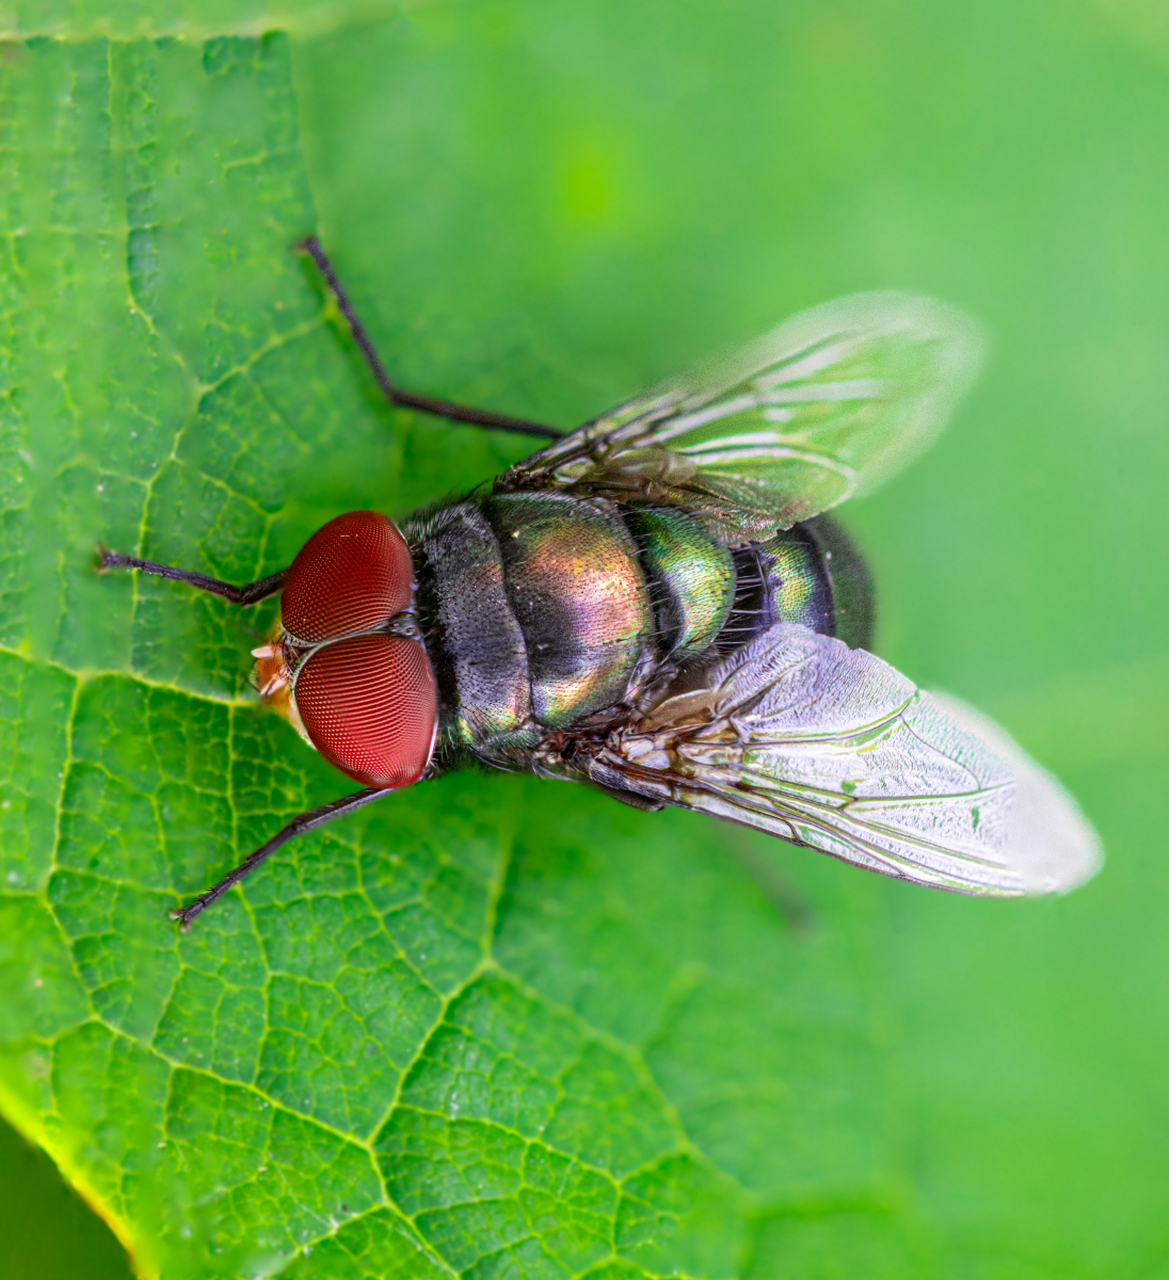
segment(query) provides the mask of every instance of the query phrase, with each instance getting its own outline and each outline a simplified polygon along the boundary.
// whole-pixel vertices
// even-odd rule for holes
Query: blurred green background
[[[954,1280],[1162,1280],[1169,1275],[1169,1090],[1166,1071],[1169,871],[1161,814],[1169,705],[1166,479],[1169,473],[1169,33],[1152,4],[1010,0],[946,7],[917,0],[669,0],[435,2],[399,13],[331,6],[267,19],[289,28],[300,129],[322,233],[356,302],[405,385],[568,426],[726,342],[747,338],[792,311],[845,292],[890,287],[932,292],[981,316],[993,337],[990,364],[942,443],[881,493],[845,511],[879,583],[879,653],[927,687],[944,687],[994,714],[1072,789],[1104,837],[1109,862],[1100,878],[1065,901],[982,903],[873,881],[863,900],[875,941],[853,958],[873,992],[872,1030],[891,1113],[871,1122],[901,1155],[889,1196],[912,1216],[933,1260],[923,1273]],[[0,1149],[1,1273],[14,1276],[120,1275],[113,1240],[47,1176],[46,1165],[7,1134]],[[798,1207],[812,1225],[773,1274],[794,1280],[884,1276],[881,1249],[837,1221],[817,1244],[815,1197]],[[217,32],[215,13],[98,17],[83,11],[0,11],[5,36]],[[431,477],[414,492],[407,474],[398,491],[405,505],[442,495]],[[830,883],[860,873],[828,866]],[[818,927],[832,928],[830,893]]]

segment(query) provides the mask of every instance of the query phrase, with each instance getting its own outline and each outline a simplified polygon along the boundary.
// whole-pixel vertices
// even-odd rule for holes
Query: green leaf
[[[1159,429],[1168,280],[1159,260],[1163,170],[1125,157],[1162,154],[1165,78],[1099,20],[1041,4],[942,17],[930,6],[627,4],[437,3],[402,14],[358,5],[21,4],[0,18],[0,415],[0,1105],[116,1230],[143,1276],[669,1280],[1152,1277],[1164,1246],[1161,1076],[1157,827],[1141,806],[1161,787],[1165,691],[1160,488],[1169,449]],[[414,788],[295,843],[180,936],[165,917],[291,817],[347,789],[249,690],[249,651],[273,620],[157,580],[93,573],[97,542],[244,582],[280,568],[324,519],[363,506],[398,514],[482,482],[527,451],[525,441],[388,410],[292,242],[319,229],[390,367],[410,388],[571,426],[704,352],[836,293],[882,285],[935,290],[991,320],[1005,353],[952,436],[900,486],[854,511],[881,581],[885,652],[912,675],[982,698],[1078,785],[1112,841],[1114,870],[1065,904],[977,904],[905,889],[685,813],[638,814],[579,787],[477,772]],[[1100,462],[1104,410],[1124,446]]]
[[[396,511],[498,471],[525,443],[387,412],[326,314],[318,285],[289,247],[318,223],[299,142],[286,37],[33,43],[16,47],[6,93],[19,174],[9,233],[5,650],[6,729],[4,942],[10,979],[0,1068],[11,1110],[109,1217],[148,1273],[204,1275],[269,1272],[332,1275],[345,1257],[377,1274],[572,1275],[610,1266],[619,1275],[733,1276],[766,1199],[874,1183],[880,1155],[833,1118],[834,1145],[810,1115],[872,1051],[865,994],[817,972],[749,880],[712,860],[706,829],[681,814],[658,820],[654,852],[644,850],[644,819],[554,785],[469,774],[420,788],[299,844],[180,936],[165,915],[299,810],[346,789],[246,688],[251,631],[267,622],[162,581],[93,574],[96,540],[240,581],[276,570],[328,514],[365,505]],[[839,1005],[830,1038],[803,1063],[782,1061],[791,1000],[814,1002],[823,985]],[[751,1062],[734,1101],[711,1095],[710,1035],[730,1035]],[[716,1009],[725,999],[739,1007],[730,1026]],[[782,980],[757,983],[759,963]],[[863,1093],[849,1111],[881,1105]]]

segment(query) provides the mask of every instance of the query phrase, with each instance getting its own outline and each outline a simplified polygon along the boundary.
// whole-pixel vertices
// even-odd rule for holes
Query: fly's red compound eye
[[[370,511],[357,511],[338,516],[316,532],[301,549],[287,573],[281,601],[282,625],[295,639],[309,645],[335,638],[377,628],[409,605],[414,572],[410,552],[399,530],[383,515]]]
[[[434,674],[423,646],[411,639],[382,635],[363,635],[327,645],[310,656],[298,673],[295,689],[296,705],[308,736],[324,757],[363,785],[384,788],[405,786],[417,780],[427,765],[433,746],[437,717],[437,697]]]

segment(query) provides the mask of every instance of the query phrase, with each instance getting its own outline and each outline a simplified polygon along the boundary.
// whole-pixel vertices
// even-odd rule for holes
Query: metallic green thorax
[[[547,728],[564,728],[586,714],[622,701],[639,662],[648,658],[652,621],[644,572],[633,540],[614,504],[600,500],[593,502],[554,493],[496,495],[485,500],[482,507],[500,546],[508,600],[526,641],[534,718]]]
[[[546,491],[495,494],[458,503],[413,519],[403,528],[417,561],[419,617],[440,690],[440,745],[446,754],[468,750],[497,765],[514,761],[550,731],[570,729],[598,713],[628,704],[649,681],[708,650],[726,653],[778,620],[794,621],[831,634],[834,627],[831,580],[817,540],[804,525],[732,552],[719,543],[701,520],[673,507],[620,504],[605,498]]]

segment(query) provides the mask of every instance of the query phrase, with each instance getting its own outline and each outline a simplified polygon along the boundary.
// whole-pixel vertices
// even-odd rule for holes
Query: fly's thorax
[[[509,602],[499,541],[476,501],[466,501],[430,512],[406,522],[405,534],[418,553],[418,611],[438,681],[440,700],[440,742],[445,750],[474,749],[491,740],[518,735],[534,740],[537,734],[528,728],[532,705],[526,640]]]
[[[547,728],[563,728],[585,716],[622,701],[651,655],[652,616],[636,546],[615,503],[556,493],[495,494],[483,502],[483,511],[499,542],[507,597],[523,634],[528,654],[533,716]]]

